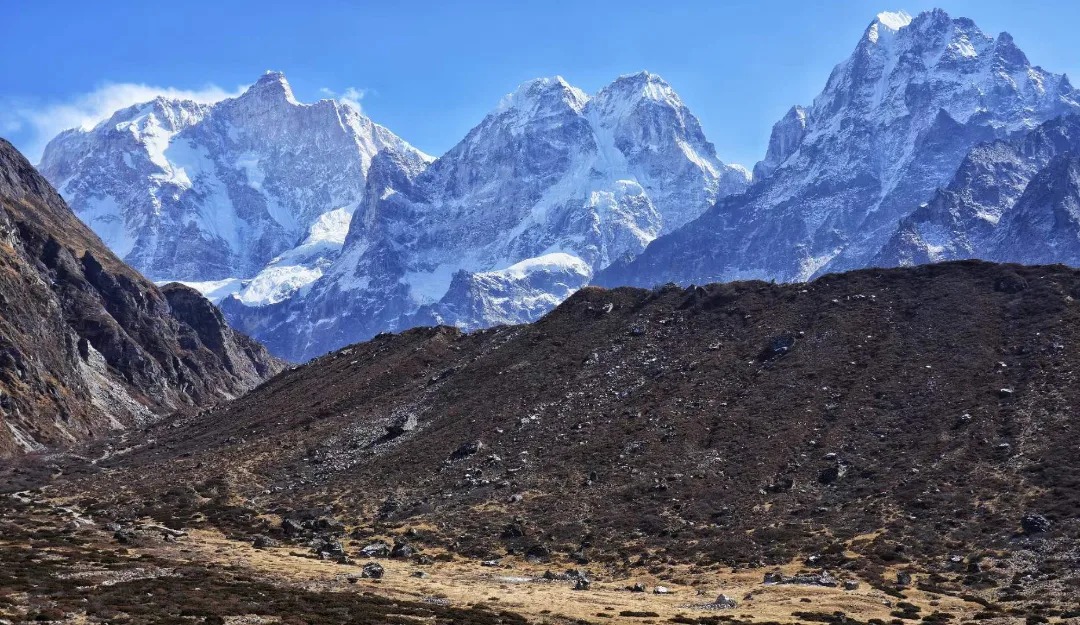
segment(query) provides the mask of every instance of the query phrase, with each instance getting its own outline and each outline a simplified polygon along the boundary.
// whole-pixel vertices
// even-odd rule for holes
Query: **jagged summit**
[[[275,70],[267,70],[256,82],[254,86],[270,84],[280,84],[288,87],[288,83],[285,75],[283,72]]]
[[[808,111],[802,105],[795,105],[778,121],[773,125],[765,158],[754,166],[753,175],[754,180],[761,180],[768,176],[798,148],[806,133],[808,118]]]
[[[899,223],[949,181],[966,154],[978,144],[1028,130],[1054,117],[1080,110],[1080,96],[1065,77],[1031,65],[1007,33],[996,39],[979,29],[974,21],[934,9],[909,18],[888,14],[875,19],[850,56],[836,66],[811,106],[791,109],[774,127],[767,155],[757,166],[752,191],[725,201],[679,231],[658,240],[630,264],[616,266],[599,278],[605,284],[649,285],[671,281],[691,283],[750,278],[804,280],[823,273],[868,266],[896,232]]]
[[[670,84],[658,75],[644,71],[620,76],[591,96],[569,83],[561,76],[534,79],[521,84],[515,91],[505,96],[492,113],[497,115],[510,110],[516,110],[531,115],[552,111],[546,105],[565,106],[579,112],[593,100],[605,101],[614,99],[637,100],[652,100],[679,107],[684,105]]]
[[[304,360],[338,346],[389,330],[440,323],[472,328],[534,320],[588,282],[593,273],[619,258],[639,254],[659,233],[676,228],[705,211],[716,199],[747,188],[749,173],[720,161],[693,114],[661,77],[645,72],[619,77],[591,98],[559,76],[528,81],[509,95],[453,148],[422,171],[402,159],[378,159],[369,176],[368,201],[356,210],[340,258],[292,302],[265,309],[242,305],[242,296],[222,302],[230,318],[294,360]]]
[[[891,30],[896,31],[908,25],[912,22],[912,16],[903,10],[893,12],[884,12],[878,13],[874,22],[883,26]]]
[[[566,107],[579,111],[584,107],[589,98],[582,90],[572,86],[561,76],[534,79],[521,84],[512,92],[503,97],[493,113],[497,115],[510,111],[514,111],[527,115],[535,115],[555,112]]]
[[[194,283],[214,282],[212,288],[237,290],[273,262],[311,238],[311,229],[337,210],[347,218],[333,217],[327,221],[347,229],[348,217],[364,199],[364,179],[372,158],[381,150],[415,152],[422,161],[430,159],[355,109],[324,101],[309,105],[297,102],[283,73],[266,72],[240,96],[209,105],[164,97],[120,111],[96,127],[63,133],[47,145],[40,167],[77,212],[120,256],[157,281],[179,280]],[[317,278],[336,250],[330,242],[344,240],[344,231],[327,238],[316,249],[288,256],[289,266],[275,265],[272,292],[297,290]]]
[[[645,70],[638,72],[619,76],[611,83],[600,91],[631,90],[641,89],[645,93],[649,93],[649,89],[653,89],[652,93],[672,91],[672,86],[659,75]]]
[[[264,99],[279,99],[294,104],[298,104],[290,85],[282,72],[270,70],[266,72],[238,98],[242,99],[254,97]]]
[[[642,101],[651,101],[682,110],[684,104],[672,87],[661,76],[645,71],[621,76],[614,81],[600,90],[593,98],[594,105],[610,107],[616,102],[624,102],[631,106]]]

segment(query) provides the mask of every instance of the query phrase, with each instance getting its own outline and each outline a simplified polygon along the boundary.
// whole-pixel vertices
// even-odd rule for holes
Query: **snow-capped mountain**
[[[591,97],[559,77],[526,82],[510,95],[454,148],[427,167],[400,154],[378,154],[368,174],[366,200],[353,216],[341,255],[300,299],[269,306],[245,306],[242,296],[225,299],[221,305],[240,327],[266,341],[277,353],[300,360],[380,332],[425,323],[451,323],[469,328],[533,320],[589,281],[595,271],[620,258],[639,254],[653,239],[694,219],[720,198],[746,189],[750,176],[744,168],[722,164],[694,117],[667,83],[654,75],[645,72],[621,77]]]
[[[186,281],[218,298],[236,290],[243,301],[253,303],[280,301],[317,279],[340,250],[353,211],[363,200],[365,178],[372,159],[380,151],[399,152],[425,162],[430,160],[386,129],[370,121],[353,106],[343,101],[322,100],[310,105],[297,102],[283,74],[269,71],[240,96],[210,105],[160,98],[116,112],[112,117],[89,130],[73,129],[60,134],[47,145],[40,167],[83,221],[90,225],[114,252],[155,281]]]
[[[943,10],[932,10],[913,19],[902,13],[883,13],[870,23],[852,55],[833,70],[822,92],[807,109],[793,108],[774,128],[767,156],[754,170],[761,178],[747,194],[727,198],[695,221],[655,242],[631,263],[620,262],[597,277],[597,283],[649,285],[671,281],[700,283],[745,278],[801,280],[826,272],[868,266],[896,231],[897,224],[951,180],[964,157],[979,143],[1015,135],[1062,114],[1080,110],[1080,97],[1065,77],[1031,65],[1006,32],[995,38],[983,33],[970,19],[949,17]]]

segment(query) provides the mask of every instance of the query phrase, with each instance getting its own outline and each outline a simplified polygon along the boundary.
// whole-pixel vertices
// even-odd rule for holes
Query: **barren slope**
[[[89,467],[68,467],[56,493],[91,493],[95,513],[126,519],[148,514],[182,525],[204,519],[237,532],[282,534],[275,518],[340,517],[363,538],[378,528],[422,528],[413,540],[480,558],[529,553],[614,567],[645,567],[660,573],[677,562],[769,567],[807,558],[813,568],[828,567],[884,588],[895,588],[898,570],[911,570],[917,581],[957,595],[974,592],[1000,606],[1039,599],[1060,606],[1076,597],[1075,541],[1080,479],[1075,422],[1079,272],[1059,266],[1025,267],[965,262],[906,269],[870,270],[827,276],[809,284],[775,285],[755,282],[658,291],[585,289],[536,324],[465,334],[446,328],[414,330],[356,345],[278,376],[255,392],[219,410],[152,428],[141,443]],[[1049,531],[1021,528],[1026,515],[1043,515]]]

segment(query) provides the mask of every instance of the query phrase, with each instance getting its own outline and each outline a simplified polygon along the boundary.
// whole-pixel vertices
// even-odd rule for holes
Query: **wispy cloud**
[[[214,85],[209,85],[201,89],[189,90],[132,83],[107,83],[89,93],[77,94],[62,100],[41,100],[8,97],[0,98],[0,131],[7,133],[19,133],[27,137],[22,146],[29,158],[35,162],[39,160],[46,143],[62,131],[72,128],[89,129],[109,117],[118,110],[162,96],[170,98],[188,99],[203,103],[211,103],[239,95],[243,88],[230,91]]]
[[[365,89],[361,89],[354,87],[348,87],[340,93],[326,87],[321,87],[319,92],[329,98],[333,98],[355,107],[358,111],[362,111],[361,101],[369,91]]]

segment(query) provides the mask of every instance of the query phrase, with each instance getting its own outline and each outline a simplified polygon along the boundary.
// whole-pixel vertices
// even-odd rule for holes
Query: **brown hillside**
[[[416,540],[480,558],[529,553],[660,573],[677,563],[771,566],[811,557],[809,567],[845,571],[885,588],[895,586],[897,570],[911,568],[919,582],[953,594],[975,593],[1005,607],[1036,599],[1065,604],[1077,593],[1075,540],[1080,497],[1080,438],[1076,425],[1080,272],[1060,266],[1025,267],[966,262],[906,269],[858,271],[791,286],[751,282],[683,289],[585,289],[536,324],[465,334],[446,328],[412,330],[350,347],[278,376],[255,392],[216,411],[150,429],[142,443],[83,470],[92,475],[59,483],[60,492],[93,494],[96,510],[114,516],[152,515],[188,524],[201,512],[223,526],[281,534],[253,515],[264,511],[288,518],[328,513],[360,528],[423,527]],[[1049,520],[1048,532],[1022,528],[1026,514]],[[243,501],[226,514],[214,505]]]

